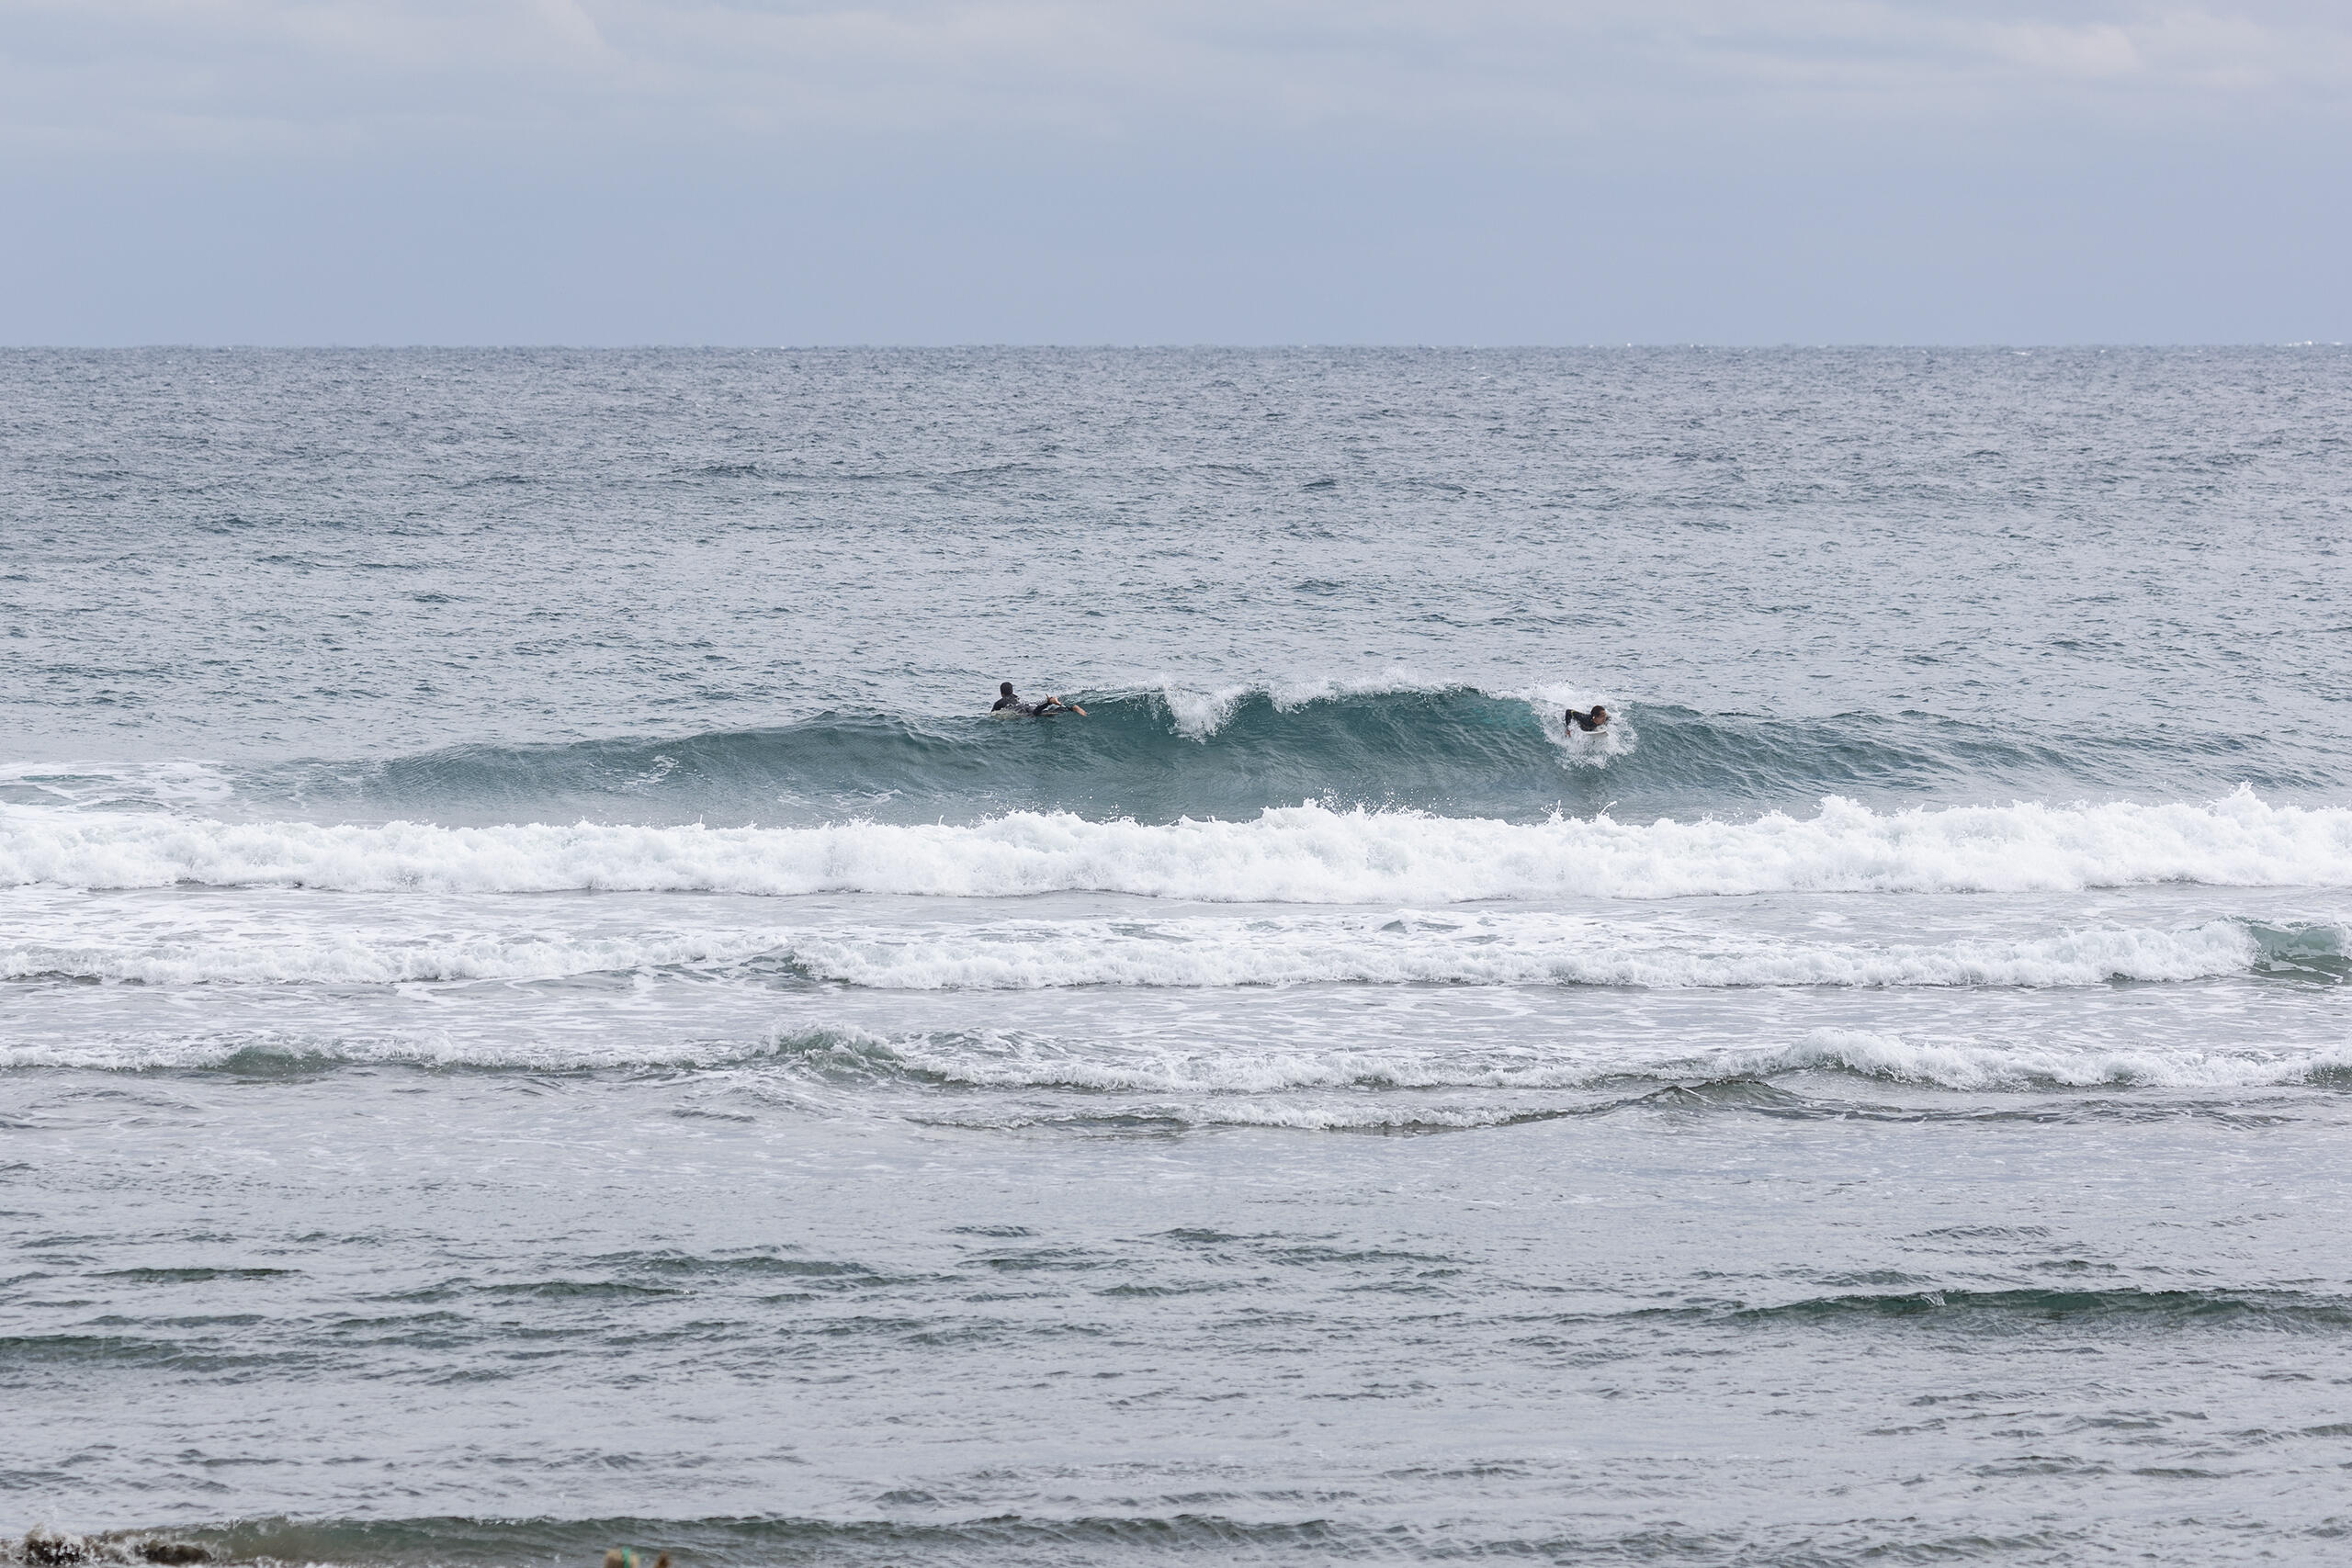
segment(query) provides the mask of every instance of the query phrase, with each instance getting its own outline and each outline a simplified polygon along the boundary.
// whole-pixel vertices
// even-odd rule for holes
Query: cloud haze
[[[19,233],[0,258],[0,336],[12,341],[1367,341],[2271,339],[2347,335],[2330,255],[2341,253],[2352,97],[2352,9],[2311,4],[1975,6],[1789,0],[1077,3],[663,4],[646,0],[14,1],[0,5],[0,175]]]

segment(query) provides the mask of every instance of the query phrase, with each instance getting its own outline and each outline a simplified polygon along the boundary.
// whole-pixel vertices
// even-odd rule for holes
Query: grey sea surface
[[[587,1562],[620,1544],[696,1564],[1448,1561],[1780,1564],[2333,1562],[2352,1540],[2352,1255],[2344,1151],[2352,1130],[2352,353],[2313,348],[2149,351],[176,351],[0,353],[0,1535],[53,1528],[115,1561],[172,1540],[225,1561],[470,1567]],[[1087,716],[989,718],[999,680]]]

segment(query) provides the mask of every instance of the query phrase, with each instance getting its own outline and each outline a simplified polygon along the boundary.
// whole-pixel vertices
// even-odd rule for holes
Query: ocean
[[[0,1518],[17,1559],[585,1568],[616,1546],[687,1567],[1498,1561],[1746,1565],[2328,1562],[2352,1553],[2352,350],[1531,350],[7,351],[0,360]],[[1086,716],[991,719],[998,682],[1083,705]]]

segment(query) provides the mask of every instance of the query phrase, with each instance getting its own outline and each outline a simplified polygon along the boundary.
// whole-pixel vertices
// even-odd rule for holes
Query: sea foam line
[[[742,975],[767,985],[778,972],[883,990],[1013,990],[1083,987],[1199,988],[1323,984],[1721,987],[2083,987],[2115,981],[2178,982],[2265,971],[2333,981],[2345,970],[2346,932],[2333,926],[2263,927],[2227,919],[2185,928],[2092,928],[2024,939],[1970,939],[1937,943],[1846,942],[1720,930],[1677,921],[1488,910],[1468,918],[1419,913],[1257,919],[1094,919],[671,931],[574,938],[565,933],[275,929],[247,921],[233,929],[164,928],[143,919],[127,936],[0,940],[0,979],[68,978],[158,985],[381,985],[489,980],[531,981],[670,969]]]
[[[2244,789],[2215,802],[1921,808],[1883,814],[1834,795],[1809,819],[1773,814],[1744,822],[1555,818],[1532,823],[1297,806],[1243,821],[1092,821],[1067,813],[1013,813],[969,825],[845,824],[801,829],[545,825],[452,828],[404,822],[371,826],[225,822],[152,815],[90,818],[37,807],[0,807],[0,885],[122,888],[175,885],[300,886],[360,891],[713,891],[761,895],[864,892],[961,897],[1092,891],[1213,901],[1333,903],[1419,903],[1588,896],[1645,898],[1790,891],[2060,891],[2168,882],[2232,886],[2352,886],[2352,808],[2271,806]]]
[[[1282,1100],[1329,1092],[1577,1094],[1623,1089],[1627,1085],[1717,1083],[1823,1072],[1923,1088],[1985,1091],[2123,1088],[2216,1089],[2284,1087],[2340,1080],[2352,1066],[2352,1050],[2225,1052],[2057,1044],[2038,1041],[1924,1040],[1850,1030],[1815,1030],[1780,1044],[1690,1054],[1666,1048],[1649,1054],[1559,1044],[1465,1052],[1391,1046],[1288,1047],[1255,1051],[1086,1045],[1000,1031],[886,1037],[853,1027],[779,1033],[772,1047],[779,1062],[847,1081],[900,1079],[933,1087],[1170,1097],[1204,1106],[1250,1100],[1277,1102],[1277,1120],[1317,1119],[1335,1108],[1352,1120],[1393,1121],[1399,1112],[1375,1102],[1340,1107]],[[1419,1120],[1427,1111],[1417,1106],[1403,1114]]]
[[[1669,988],[1804,987],[2079,987],[2120,980],[2185,981],[2246,973],[2265,952],[2248,925],[2222,919],[2183,930],[2096,929],[2022,941],[1971,940],[1938,944],[1839,943],[1557,917],[1495,915],[1434,928],[1406,914],[1394,920],[1055,922],[1016,931],[841,931],[796,934],[784,950],[804,974],[864,987],[910,989],[1023,989],[1090,986],[1187,987],[1318,984],[1557,985]]]
[[[1474,1126],[1642,1100],[1659,1087],[1756,1082],[1816,1073],[1927,1089],[2003,1093],[2108,1089],[2214,1091],[2343,1084],[2352,1077],[2352,1048],[2217,1050],[1961,1037],[1934,1040],[1849,1030],[1812,1030],[1774,1044],[1690,1053],[1660,1040],[1650,1049],[1553,1041],[1498,1049],[1300,1043],[1253,1050],[1182,1045],[1116,1045],[992,1030],[885,1035],[848,1025],[785,1030],[761,1040],[660,1040],[634,1031],[510,1036],[437,1032],[305,1034],[239,1030],[196,1035],[84,1033],[57,1042],[0,1042],[0,1070],[218,1071],[268,1075],[367,1065],[500,1071],[636,1071],[650,1066],[771,1077],[790,1100],[822,1091],[835,1106],[858,1104],[876,1089],[913,1092],[881,1110],[1001,1122],[1086,1115],[1162,1115],[1179,1121],[1317,1128],[1414,1124]],[[942,1089],[1015,1098],[931,1103]]]

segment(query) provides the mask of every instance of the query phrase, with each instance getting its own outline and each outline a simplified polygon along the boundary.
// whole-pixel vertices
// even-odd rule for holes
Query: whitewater
[[[0,885],[50,884],[93,888],[201,886],[526,892],[593,889],[798,895],[835,891],[970,897],[1076,891],[1248,902],[1468,901],[1571,895],[1649,898],[1784,891],[2049,891],[2175,882],[2247,886],[2352,886],[2352,809],[2267,806],[2245,790],[2215,803],[1917,809],[1886,815],[1830,796],[1810,818],[1622,824],[1607,818],[1523,824],[1296,806],[1242,821],[1091,821],[1071,814],[1016,813],[967,826],[852,823],[812,829],[648,827],[589,823],[454,829],[403,821],[379,825],[237,824],[156,817],[100,820],[17,807],[0,814]]]
[[[501,1568],[671,1551],[674,1568],[1510,1560],[1685,1564],[2322,1561],[2341,1542],[2352,1336],[2352,732],[2346,728],[2352,357],[2310,349],[2167,351],[462,351],[0,352],[0,1559]],[[1085,718],[990,719],[1002,680],[1080,702]]]
[[[2236,919],[2171,929],[2086,929],[2032,940],[1885,944],[1780,939],[1708,923],[1513,911],[1461,915],[1399,909],[1326,918],[1032,919],[650,932],[625,938],[543,931],[459,931],[411,919],[407,930],[319,935],[311,920],[241,919],[232,925],[145,920],[130,941],[114,928],[93,940],[0,949],[0,978],[55,977],[164,985],[537,979],[680,969],[717,972],[764,964],[811,979],[911,989],[989,989],[1115,985],[1193,987],[1322,983],[1675,987],[1973,985],[2077,986],[2120,979],[2188,980],[2262,969],[2325,979],[2344,958],[2341,930],[2326,925],[2277,929]],[[51,928],[96,925],[85,911],[52,909]]]

